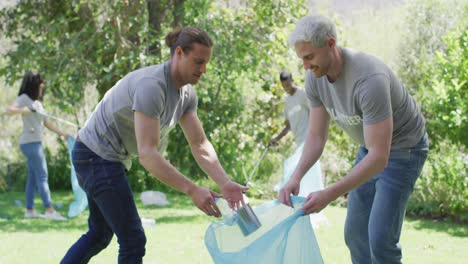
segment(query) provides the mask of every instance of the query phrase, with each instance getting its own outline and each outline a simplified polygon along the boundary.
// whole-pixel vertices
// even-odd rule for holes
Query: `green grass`
[[[24,201],[23,193],[0,193],[0,216],[10,216],[10,219],[0,219],[0,263],[58,263],[67,250],[87,228],[87,212],[65,222],[61,222],[38,219],[23,219],[24,208],[15,206],[13,201],[20,200]],[[170,206],[165,207],[147,206],[142,205],[138,195],[136,199],[141,217],[156,219],[156,225],[145,229],[148,241],[144,263],[213,263],[204,245],[204,233],[213,218],[205,216],[192,206],[191,202],[186,196],[171,194],[167,197],[171,202]],[[468,227],[448,222],[440,222],[423,219],[406,219],[401,241],[404,251],[404,263],[463,263],[468,257]],[[346,212],[344,208],[329,206],[323,211],[330,221],[329,225],[323,226],[315,231],[325,263],[350,263],[348,251],[343,240],[343,225]],[[116,263],[118,245],[114,237],[111,244],[97,256],[89,263]],[[67,205],[74,199],[70,193],[53,193],[54,202]],[[36,197],[36,208],[42,208],[40,200]],[[59,211],[65,215],[68,207],[64,206]],[[254,204],[263,202],[255,199]]]

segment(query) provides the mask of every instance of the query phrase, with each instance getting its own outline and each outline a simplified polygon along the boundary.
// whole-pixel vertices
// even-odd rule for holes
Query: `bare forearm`
[[[216,153],[212,144],[208,141],[206,141],[201,144],[192,147],[192,153],[194,157],[199,165],[207,175],[213,179],[219,186],[223,186],[229,179],[226,173],[220,163]]]
[[[24,107],[11,106],[6,109],[5,113],[9,115],[22,114],[26,114],[31,113],[31,110],[29,108],[25,107]]]
[[[289,127],[285,127],[274,139],[276,141],[278,141],[286,135],[290,130],[290,128]]]
[[[150,172],[154,176],[162,182],[169,186],[178,190],[186,194],[190,194],[190,190],[191,191],[195,185],[191,180],[187,178],[179,172],[156,151],[158,150],[150,150],[147,154],[141,155],[139,159],[144,168]]]
[[[58,129],[58,128],[48,121],[45,121],[44,124],[48,129],[56,133],[61,136],[66,137],[67,135],[67,134]]]
[[[389,118],[374,124],[364,127],[364,136],[366,145],[368,149],[368,153],[345,177],[329,188],[333,198],[335,199],[341,195],[348,192],[364,183],[370,178],[384,170],[387,165],[390,153],[392,139],[393,123],[392,117]]]
[[[336,183],[328,188],[329,193],[332,195],[333,200],[346,193],[361,185],[367,181],[372,177],[382,171],[385,167],[387,163],[387,159],[388,158],[376,155],[369,154],[359,162],[346,176]]]

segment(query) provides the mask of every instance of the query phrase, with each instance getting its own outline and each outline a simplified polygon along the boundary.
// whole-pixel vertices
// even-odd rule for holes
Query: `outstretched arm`
[[[49,121],[47,120],[44,121],[44,126],[48,128],[50,130],[56,133],[61,136],[65,137],[66,138],[72,134],[65,132],[64,132],[59,129]]]
[[[135,122],[135,129],[139,160],[143,167],[162,182],[190,196],[194,204],[207,215],[220,216],[219,210],[214,202],[213,197],[220,196],[215,193],[208,190],[197,185],[178,171],[166,160],[160,155],[157,148],[159,144],[160,130],[160,121],[149,117],[142,113],[137,111],[134,112]]]
[[[297,195],[299,192],[300,182],[305,173],[309,170],[310,167],[314,165],[321,155],[328,137],[329,116],[324,106],[320,106],[318,107],[314,107],[310,110],[307,134],[302,155],[300,160],[290,179],[280,191],[279,196],[279,200],[286,205],[292,206],[289,198],[291,194]]]
[[[190,112],[185,114],[184,114],[180,121],[180,124],[191,147],[192,153],[197,162],[207,175],[215,181],[222,191],[224,197],[232,208],[238,208],[243,201],[242,192],[249,188],[245,187],[231,181],[220,163],[217,155],[211,143],[206,136],[203,128],[195,112]]]
[[[306,214],[320,211],[324,208],[332,201],[336,199],[340,196],[365,183],[367,180],[383,170],[387,166],[391,145],[393,126],[393,119],[391,117],[374,124],[364,126],[364,136],[366,148],[368,149],[368,154],[343,178],[331,186],[323,190],[309,194],[303,206]]]
[[[281,132],[274,138],[269,142],[268,146],[276,146],[278,145],[278,141],[286,135],[290,130],[290,124],[288,119],[286,119],[284,123],[285,125],[285,126]]]
[[[5,113],[9,115],[22,114],[22,115],[32,113],[33,111],[34,110],[25,106],[23,107],[17,106],[19,105],[15,102],[9,106],[6,110]]]

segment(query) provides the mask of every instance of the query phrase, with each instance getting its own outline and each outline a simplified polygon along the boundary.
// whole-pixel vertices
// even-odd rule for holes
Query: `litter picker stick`
[[[39,113],[42,115],[46,117],[51,118],[58,121],[68,125],[72,126],[76,128],[79,128],[79,126],[73,123],[68,121],[51,115],[44,113]]]
[[[247,183],[245,184],[248,184],[252,178],[259,166],[261,162],[264,158],[269,148],[269,146],[267,146],[264,150],[260,158],[256,164],[254,168],[250,174],[247,179]]]
[[[36,113],[40,114],[41,115],[46,117],[51,118],[58,121],[68,125],[72,126],[76,128],[80,128],[79,127],[78,125],[63,119],[50,115],[49,114],[36,111]],[[4,115],[7,114],[7,111],[2,111],[4,112],[0,112],[0,114]]]

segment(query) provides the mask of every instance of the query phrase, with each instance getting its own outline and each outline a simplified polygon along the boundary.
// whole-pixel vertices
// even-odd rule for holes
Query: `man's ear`
[[[328,47],[331,48],[335,47],[336,45],[336,39],[332,38],[328,38],[327,43]]]
[[[182,56],[184,54],[183,49],[179,46],[177,47],[176,48],[174,53],[178,56]]]

